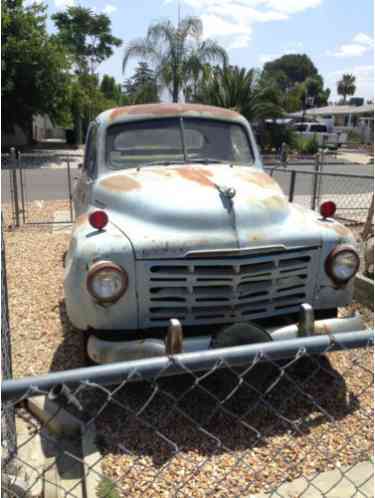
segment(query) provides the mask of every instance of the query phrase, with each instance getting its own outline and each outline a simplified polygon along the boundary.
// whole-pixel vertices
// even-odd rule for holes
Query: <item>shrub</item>
[[[316,154],[319,150],[319,145],[315,135],[311,137],[307,137],[299,136],[296,141],[296,147],[297,151],[301,154],[312,155]]]
[[[280,149],[282,144],[285,143],[289,146],[290,149],[294,149],[296,145],[297,138],[295,132],[290,128],[284,125],[274,124],[268,124],[259,134],[259,144],[263,150],[271,150],[275,149],[277,151]]]
[[[354,130],[350,130],[348,133],[348,137],[347,140],[349,143],[356,144],[361,144],[362,142],[362,140],[361,136],[358,132]]]

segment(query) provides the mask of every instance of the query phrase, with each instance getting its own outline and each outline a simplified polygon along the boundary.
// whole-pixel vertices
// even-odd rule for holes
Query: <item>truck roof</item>
[[[107,126],[112,124],[143,119],[184,116],[191,117],[201,117],[211,119],[218,119],[235,121],[240,122],[246,121],[244,117],[237,112],[232,110],[218,107],[199,104],[162,103],[150,104],[134,105],[119,107],[107,110],[100,114],[97,119],[98,122]]]

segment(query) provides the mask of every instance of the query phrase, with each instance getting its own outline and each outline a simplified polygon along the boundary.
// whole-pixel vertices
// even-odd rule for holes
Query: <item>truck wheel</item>
[[[253,344],[272,341],[271,335],[264,329],[253,323],[238,323],[233,325],[232,325],[225,328],[219,332],[213,341],[212,346],[214,348],[222,348]]]
[[[212,348],[221,348],[248,345],[260,343],[271,342],[272,338],[268,332],[254,323],[238,323],[225,328],[219,332],[213,341]],[[253,366],[246,376],[246,382],[252,386],[256,391],[261,392],[267,388],[274,377],[278,370],[275,364],[265,361]],[[240,374],[251,364],[234,369]]]

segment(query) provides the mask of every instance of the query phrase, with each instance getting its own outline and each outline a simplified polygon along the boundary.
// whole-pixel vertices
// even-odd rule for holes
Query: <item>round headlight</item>
[[[104,302],[113,302],[118,300],[126,291],[128,284],[128,277],[126,271],[116,264],[109,261],[102,261],[94,264],[90,269],[87,278],[87,287],[89,292],[97,301]]]
[[[355,250],[349,246],[338,246],[331,252],[326,261],[326,272],[336,283],[343,284],[349,281],[358,271],[360,262],[359,257]]]

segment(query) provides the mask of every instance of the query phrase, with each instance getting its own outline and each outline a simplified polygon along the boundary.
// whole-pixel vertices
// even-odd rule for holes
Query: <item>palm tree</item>
[[[249,120],[257,120],[262,121],[268,118],[274,118],[282,116],[285,113],[282,105],[282,95],[275,82],[262,77],[253,69],[248,70],[234,66],[227,66],[223,68],[217,67],[211,68],[206,77],[202,79],[196,100],[203,103],[232,109],[238,111]]]
[[[153,24],[149,27],[145,38],[132,40],[125,49],[122,68],[124,72],[130,58],[138,57],[150,62],[161,85],[167,88],[170,92],[174,102],[178,102],[181,93],[189,82],[195,81],[206,63],[212,62],[226,65],[227,61],[226,51],[214,41],[208,39],[201,41],[203,29],[201,19],[194,17],[187,17],[179,21],[176,28],[170,21],[164,21]]]
[[[349,95],[354,95],[354,94],[356,90],[355,80],[356,80],[355,76],[351,74],[343,74],[342,78],[341,80],[337,82],[337,90],[338,94],[343,96],[343,102],[345,105],[346,101],[346,97]]]

